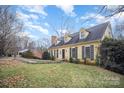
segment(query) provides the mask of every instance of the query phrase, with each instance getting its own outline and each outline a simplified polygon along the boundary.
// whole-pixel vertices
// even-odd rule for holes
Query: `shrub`
[[[50,53],[47,51],[45,51],[42,56],[42,59],[45,60],[50,60]]]
[[[77,59],[73,58],[75,59],[71,58],[69,60],[70,63],[76,63],[77,64],[81,62],[79,61],[81,60]]]
[[[75,58],[74,63],[79,64],[80,62],[80,60],[79,59],[76,59]]]
[[[28,51],[21,54],[23,56],[21,57],[28,58],[33,58],[34,57],[32,52],[29,50]]]
[[[101,61],[100,65],[105,68],[119,73],[124,74],[124,41],[122,40],[109,39],[105,39],[102,43],[100,51],[101,57],[100,56]]]
[[[12,57],[12,54],[8,54],[8,57]]]
[[[100,55],[99,57],[97,54],[96,59],[95,61],[97,66],[100,66]]]
[[[53,56],[50,57],[51,60],[55,60],[55,57]]]
[[[73,63],[73,59],[74,58],[70,57],[69,62],[72,63]]]

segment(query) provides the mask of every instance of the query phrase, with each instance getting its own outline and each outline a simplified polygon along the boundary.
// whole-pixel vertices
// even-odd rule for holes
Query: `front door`
[[[65,57],[65,49],[62,49],[62,59],[66,58]]]

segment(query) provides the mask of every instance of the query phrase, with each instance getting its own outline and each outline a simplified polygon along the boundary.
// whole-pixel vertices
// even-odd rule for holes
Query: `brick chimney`
[[[54,45],[57,43],[57,36],[51,36],[51,44]]]

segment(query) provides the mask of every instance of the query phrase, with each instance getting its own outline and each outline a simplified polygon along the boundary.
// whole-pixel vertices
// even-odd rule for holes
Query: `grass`
[[[105,70],[101,68],[95,66],[91,66],[79,64],[74,64],[68,63],[64,64],[29,64],[16,61],[10,62],[12,61],[8,61],[6,62],[0,62],[0,87],[39,87],[61,87],[77,87],[75,88],[81,87],[79,88],[88,87],[124,87],[124,76],[107,70]]]

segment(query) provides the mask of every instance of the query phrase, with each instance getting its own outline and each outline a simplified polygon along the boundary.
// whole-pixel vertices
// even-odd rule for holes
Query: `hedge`
[[[102,43],[100,50],[101,58],[100,56],[101,61],[100,65],[105,68],[119,73],[124,74],[124,41],[123,40],[109,39],[106,38]]]

